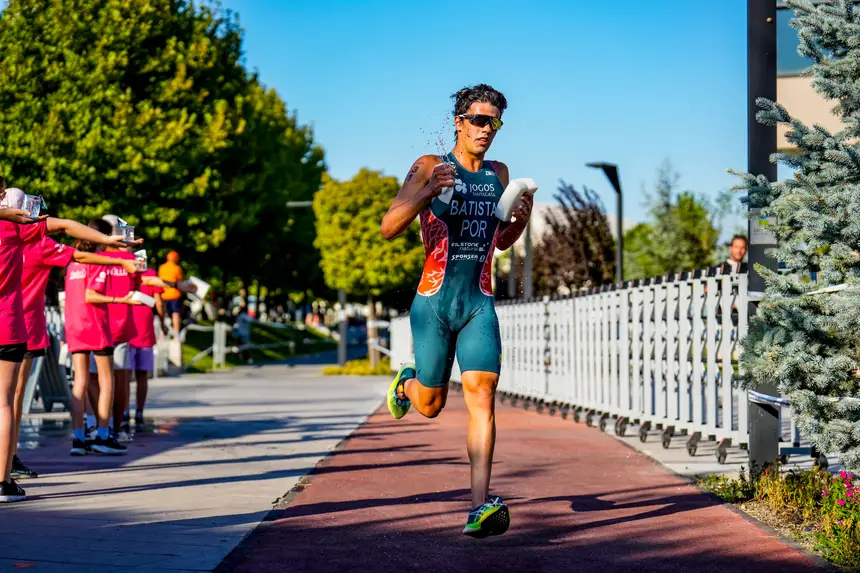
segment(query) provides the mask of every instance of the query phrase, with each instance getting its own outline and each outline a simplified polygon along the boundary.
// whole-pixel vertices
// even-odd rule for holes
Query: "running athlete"
[[[483,159],[502,124],[501,117],[508,104],[503,94],[485,84],[462,89],[453,95],[456,144],[447,156],[424,155],[415,162],[380,227],[384,238],[391,240],[405,231],[418,215],[427,258],[410,314],[416,365],[404,364],[388,391],[388,407],[394,418],[402,418],[413,405],[424,417],[436,417],[446,404],[449,377],[456,352],[469,417],[467,448],[471,464],[472,508],[463,533],[476,537],[505,533],[510,523],[510,512],[501,497],[488,495],[495,438],[494,401],[500,371],[501,343],[497,316],[494,307],[491,277],[494,249],[508,250],[521,235],[530,217],[533,198],[525,194],[510,223],[503,223],[493,215],[496,206],[510,179],[506,164]]]

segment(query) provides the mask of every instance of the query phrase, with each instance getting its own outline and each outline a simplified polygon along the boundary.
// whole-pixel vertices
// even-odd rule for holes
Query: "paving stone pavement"
[[[124,457],[70,457],[71,431],[66,413],[36,414],[26,418],[20,455],[29,466],[43,474],[38,478],[20,481],[31,498],[25,502],[0,506],[0,571],[64,572],[155,571],[211,571],[271,510],[274,503],[372,413],[381,403],[390,379],[322,376],[318,365],[242,367],[230,373],[153,380],[146,415],[157,423],[157,432],[137,436]]]

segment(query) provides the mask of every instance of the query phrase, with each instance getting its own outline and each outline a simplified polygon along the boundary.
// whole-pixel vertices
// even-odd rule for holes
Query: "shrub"
[[[860,571],[860,489],[853,474],[844,471],[835,476],[817,467],[809,470],[794,470],[783,472],[778,461],[765,469],[753,479],[748,479],[743,470],[738,478],[712,475],[697,480],[699,485],[731,503],[738,503],[755,499],[762,504],[771,514],[782,522],[811,531],[816,541],[815,547],[828,560],[852,571]]]
[[[698,484],[702,487],[715,494],[722,499],[730,503],[738,503],[751,500],[755,497],[755,485],[753,481],[747,478],[744,468],[742,467],[738,478],[731,478],[720,475],[711,475],[698,480]]]
[[[390,359],[382,357],[375,368],[371,369],[369,360],[365,358],[349,361],[343,366],[329,366],[324,369],[323,374],[328,376],[337,375],[370,376],[378,375],[379,376],[387,376],[395,374],[391,369]]]

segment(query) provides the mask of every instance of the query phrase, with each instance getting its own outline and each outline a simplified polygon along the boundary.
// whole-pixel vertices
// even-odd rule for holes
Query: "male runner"
[[[412,405],[425,417],[436,417],[445,405],[455,349],[462,376],[461,380],[470,417],[467,444],[471,466],[472,508],[463,533],[477,537],[504,533],[510,524],[510,512],[501,497],[488,495],[495,438],[494,400],[500,371],[501,341],[492,293],[491,271],[494,249],[506,250],[512,246],[523,232],[531,214],[532,196],[525,194],[510,223],[502,223],[494,216],[494,208],[510,180],[506,164],[483,159],[502,124],[500,117],[508,105],[504,96],[488,85],[482,84],[462,89],[453,95],[456,142],[453,151],[444,157],[426,155],[415,161],[381,225],[382,236],[390,240],[404,232],[419,214],[427,259],[410,314],[417,367],[404,364],[388,391],[388,407],[395,419],[404,416]]]

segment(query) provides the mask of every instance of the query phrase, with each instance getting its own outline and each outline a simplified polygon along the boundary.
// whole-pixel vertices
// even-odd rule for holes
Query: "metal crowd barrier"
[[[60,360],[61,350],[61,342],[64,338],[62,312],[56,307],[50,307],[45,310],[50,341],[45,356],[34,359],[33,367],[25,388],[23,414],[29,414],[38,393],[38,398],[46,412],[51,412],[56,404],[61,405],[66,411],[70,410],[71,391],[69,384],[67,370]]]
[[[32,412],[34,403],[40,402],[46,412],[51,412],[56,404],[63,407],[66,411],[70,411],[72,366],[70,357],[64,349],[64,318],[62,310],[58,307],[46,307],[46,318],[50,343],[45,356],[34,359],[33,367],[25,388],[23,411],[26,415]],[[155,370],[152,377],[156,378],[171,371],[168,360],[170,337],[162,334],[155,317],[157,343],[154,348]]]
[[[609,419],[614,419],[616,433],[623,436],[630,424],[638,424],[640,441],[646,442],[650,429],[662,430],[662,446],[668,449],[673,435],[687,435],[686,450],[693,457],[701,440],[717,441],[716,458],[722,464],[732,443],[744,447],[749,443],[747,393],[732,383],[739,371],[737,341],[747,328],[747,275],[708,277],[705,271],[631,282],[620,288],[614,286],[588,290],[571,295],[497,303],[502,343],[502,372],[499,384],[500,399],[544,409],[597,425],[604,431]],[[413,360],[413,353],[409,316],[394,318],[391,328],[393,365]],[[459,370],[455,364],[451,380],[459,381]]]

